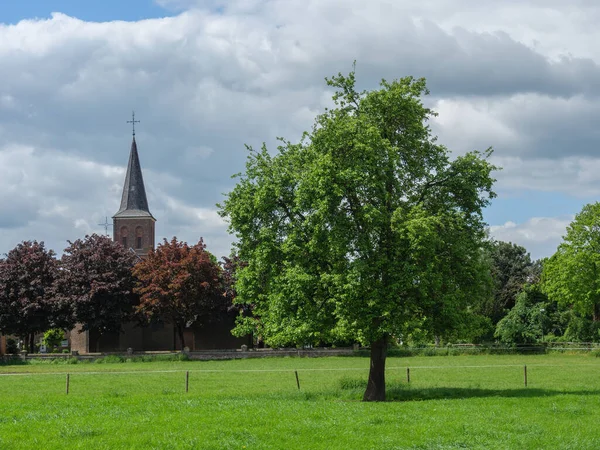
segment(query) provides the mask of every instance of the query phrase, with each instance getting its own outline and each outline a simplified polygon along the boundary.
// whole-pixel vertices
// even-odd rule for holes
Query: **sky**
[[[419,0],[140,0],[91,2],[76,0],[0,0],[0,255],[24,240],[41,240],[60,254],[68,242],[89,234],[105,232],[101,224],[118,210],[131,141],[130,111],[136,110],[136,137],[151,211],[157,219],[155,236],[196,242],[202,236],[209,250],[218,256],[229,255],[232,239],[216,205],[236,183],[230,176],[244,170],[247,144],[258,148],[264,141],[274,152],[278,136],[294,141],[332,101],[324,77],[351,70],[354,59],[359,88],[376,89],[382,77],[389,80],[409,75],[426,78],[431,93],[424,101],[440,114],[430,123],[439,140],[456,155],[494,147],[492,162],[503,168],[495,173],[497,197],[484,212],[492,237],[524,246],[535,259],[552,255],[565,232],[565,228],[585,204],[600,199],[600,37],[600,3],[590,0],[503,0]]]

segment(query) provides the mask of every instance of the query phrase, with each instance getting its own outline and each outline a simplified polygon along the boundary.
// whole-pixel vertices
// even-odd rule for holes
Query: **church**
[[[133,136],[119,210],[113,215],[113,240],[128,248],[140,258],[144,258],[155,247],[155,218],[150,211],[146,194],[136,140],[134,127]],[[134,323],[123,324],[123,332],[102,335],[96,330],[82,331],[80,326],[70,332],[71,350],[83,354],[103,352],[123,352],[129,349],[136,351],[164,351],[181,350],[175,327],[167,322],[145,326]],[[235,320],[235,313],[225,314],[209,324],[198,327],[193,324],[184,331],[185,346],[191,351],[202,350],[240,348],[242,344],[251,345],[250,338],[237,338],[231,335]],[[135,127],[135,117],[132,121]]]

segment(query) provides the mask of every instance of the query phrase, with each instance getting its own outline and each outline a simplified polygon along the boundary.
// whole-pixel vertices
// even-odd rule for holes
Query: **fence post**
[[[407,383],[410,383],[410,370],[407,366],[406,372],[407,376]]]
[[[525,364],[524,369],[524,384],[526,388],[528,384],[527,375],[527,367]]]
[[[185,388],[185,392],[188,393],[189,387],[189,371],[186,371]]]
[[[298,372],[299,371],[295,370],[295,375],[297,383],[297,387],[299,391],[300,389],[300,385],[299,381]]]
[[[70,378],[70,377],[69,373],[67,373],[66,376],[66,393],[68,396],[69,392]]]

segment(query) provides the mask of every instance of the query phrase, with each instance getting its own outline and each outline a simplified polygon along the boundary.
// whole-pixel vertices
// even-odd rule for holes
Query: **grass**
[[[388,403],[360,403],[366,380],[368,359],[356,357],[320,358],[273,358],[226,361],[183,361],[58,364],[44,363],[0,366],[0,380],[0,449],[60,448],[113,449],[284,449],[494,449],[518,448],[591,449],[600,448],[597,424],[600,419],[600,359],[589,355],[552,354],[548,355],[457,356],[389,358],[387,363]],[[523,367],[528,366],[528,388],[523,387]],[[70,394],[65,394],[66,372],[70,373]],[[190,390],[185,394],[185,371],[189,372]],[[298,370],[301,388],[297,390],[294,370]],[[411,383],[406,382],[406,366],[410,367]]]

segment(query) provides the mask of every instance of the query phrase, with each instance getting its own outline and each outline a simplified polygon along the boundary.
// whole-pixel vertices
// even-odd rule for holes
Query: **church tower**
[[[113,240],[119,242],[126,248],[133,249],[138,256],[144,257],[154,248],[155,238],[155,219],[149,210],[137,148],[134,131],[130,154],[119,211],[113,217]]]

